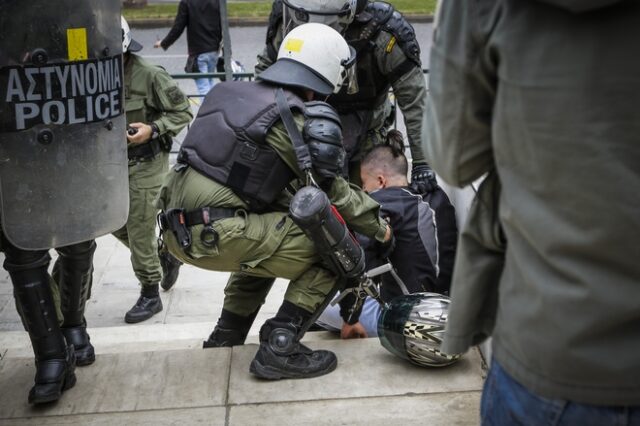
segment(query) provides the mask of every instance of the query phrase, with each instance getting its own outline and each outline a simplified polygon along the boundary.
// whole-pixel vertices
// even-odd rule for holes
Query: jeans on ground
[[[490,371],[484,385],[481,404],[481,418],[483,426],[523,425],[528,426],[572,426],[576,425],[585,426],[640,426],[640,406],[620,407],[612,407],[583,404],[561,399],[549,399],[533,393],[517,382],[493,358]]]
[[[197,55],[197,66],[200,73],[211,73],[216,71],[216,66],[218,58],[218,52],[208,52]],[[206,95],[211,89],[215,85],[213,79],[207,78],[200,78],[195,80],[199,95]]]
[[[374,337],[378,336],[377,329],[377,323],[382,309],[379,304],[374,299],[367,297],[364,302],[361,314],[359,320],[365,329],[368,337]],[[340,314],[340,307],[338,303],[334,306],[329,305],[316,321],[316,323],[330,331],[341,331],[343,320]]]

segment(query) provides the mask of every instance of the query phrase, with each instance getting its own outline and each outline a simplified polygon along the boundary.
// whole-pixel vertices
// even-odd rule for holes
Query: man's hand
[[[343,322],[343,325],[341,331],[341,338],[343,339],[364,338],[368,337],[365,329],[363,325],[359,322],[352,325]]]
[[[387,221],[387,229],[385,233],[384,242],[385,243],[386,243],[390,242],[393,237],[393,234],[392,229],[389,223],[388,218],[385,218],[385,221]]]
[[[134,144],[141,144],[146,142],[150,139],[152,134],[152,130],[151,126],[144,123],[137,122],[133,123],[130,123],[129,126],[130,127],[138,130],[135,134],[131,135],[127,132],[127,139],[129,143]]]
[[[385,221],[387,221],[387,232],[385,233],[385,237],[384,242],[380,243],[379,241],[377,244],[377,254],[378,258],[384,260],[388,259],[395,248],[395,238],[391,227],[389,223],[389,218],[385,218]]]
[[[154,48],[158,48],[162,47],[161,44],[161,40],[157,40],[154,44],[153,46]]]
[[[410,188],[415,192],[422,195],[428,194],[432,192],[436,189],[437,185],[436,175],[428,164],[415,164],[412,168]]]

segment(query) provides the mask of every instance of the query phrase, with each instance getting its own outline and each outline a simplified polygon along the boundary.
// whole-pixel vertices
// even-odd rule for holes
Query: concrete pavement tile
[[[9,358],[0,366],[0,387],[3,391],[3,396],[0,400],[0,419],[77,414],[93,414],[113,412],[217,406],[225,405],[228,383],[227,373],[230,363],[230,349],[222,348],[215,350],[195,350],[131,353],[99,356],[94,364],[88,367],[76,369],[77,385],[64,393],[62,400],[52,406],[34,409],[27,404],[28,391],[32,385],[35,368],[33,360]]]
[[[109,289],[123,290],[139,288],[139,282],[136,278],[127,255],[126,263],[123,261],[111,260],[99,278],[98,282],[101,287]]]
[[[215,324],[215,320],[208,321],[189,323],[145,324],[129,325],[110,327],[97,327],[89,328],[89,333],[97,355],[108,354],[167,350],[200,349],[203,342],[211,332]],[[27,333],[22,330],[18,331],[0,332],[0,348],[9,349],[5,357],[16,358],[23,358],[32,356],[32,350]],[[306,333],[303,342],[308,342],[339,339],[338,335],[324,331]],[[259,342],[258,334],[259,326],[263,322],[259,322],[255,332],[247,337],[247,344],[255,344]]]
[[[229,392],[229,404],[238,404],[352,398],[371,396],[389,396],[410,394],[424,394],[480,390],[482,386],[482,373],[480,357],[476,350],[471,351],[455,364],[445,368],[428,369],[416,366],[389,353],[380,344],[377,338],[344,341],[332,341],[312,342],[308,345],[314,349],[327,349],[335,352],[338,358],[338,368],[328,375],[310,379],[298,380],[264,381],[258,379],[249,373],[249,365],[257,349],[256,345],[237,346],[233,348]]]
[[[8,349],[10,350],[18,348],[27,347],[30,354],[31,346],[28,334],[22,329],[21,330],[11,331],[4,331],[0,332],[0,349]]]
[[[209,291],[218,291],[222,293],[227,282],[229,276],[228,272],[209,271],[186,264],[181,267],[179,276],[174,288],[179,289],[203,289]]]
[[[23,328],[19,315],[16,310],[13,295],[11,294],[0,294],[0,331],[10,331],[23,330]]]
[[[104,269],[109,263],[112,257],[121,245],[124,249],[124,247],[116,238],[110,235],[109,235],[96,239],[97,250],[94,255],[94,269]]]
[[[89,333],[97,355],[106,354],[155,351],[162,350],[197,349],[202,347],[202,342],[211,331],[212,327],[210,323],[204,323],[176,324],[155,324],[147,325],[141,324],[112,327],[89,328]],[[27,332],[1,332],[0,337],[0,348],[8,348],[7,357],[32,357],[32,352]]]
[[[89,327],[92,328],[100,327],[125,326],[124,318],[125,314],[135,303],[139,296],[139,288],[137,285],[128,290],[118,290],[99,288],[92,292],[91,299],[87,302],[85,315]],[[161,297],[163,302],[163,311],[162,311],[140,324],[152,324],[163,323],[165,319],[167,310],[167,305],[170,301],[171,295],[161,293]]]
[[[189,324],[193,322],[205,322],[209,324],[209,330],[204,337],[207,337],[214,327],[217,321],[218,317],[220,313],[220,307],[218,309],[209,314],[205,315],[172,315],[168,314],[165,319],[165,324],[177,325],[178,324]]]
[[[480,391],[441,394],[413,395],[390,397],[357,398],[287,403],[255,404],[231,406],[229,414],[229,426],[259,425],[263,426],[310,425],[318,426],[325,425],[347,425],[380,426],[416,424],[434,426],[474,426],[479,424]]]
[[[4,269],[0,268],[0,295],[13,295],[13,287],[8,273]],[[0,263],[4,262],[4,255],[0,253]]]
[[[183,317],[208,317],[215,323],[221,311],[224,297],[223,291],[207,290],[200,288],[178,288],[164,294],[171,296],[171,301],[167,309],[167,319],[174,316]]]
[[[204,425],[221,426],[225,425],[226,408],[222,407],[207,407],[201,408],[163,410],[97,414],[64,416],[40,417],[33,417],[21,419],[4,420],[2,424],[8,426],[36,426],[71,425],[82,426],[86,425],[101,426],[123,425],[132,426],[171,426],[194,425]]]

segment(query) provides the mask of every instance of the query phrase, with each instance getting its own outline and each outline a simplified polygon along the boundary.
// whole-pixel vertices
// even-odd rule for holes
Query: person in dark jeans
[[[153,44],[155,48],[162,47],[165,51],[179,38],[186,27],[189,59],[186,71],[191,72],[209,73],[216,72],[216,67],[220,45],[222,38],[219,5],[218,0],[181,0],[178,7],[178,11],[173,26],[164,39]],[[195,79],[199,95],[206,95],[214,85],[213,80],[208,78]]]
[[[358,239],[365,250],[367,270],[372,269],[387,262],[387,257],[411,293],[428,291],[443,294],[449,293],[452,272],[457,242],[457,228],[455,210],[444,191],[438,186],[428,195],[417,194],[409,188],[407,178],[408,162],[403,153],[404,148],[402,134],[394,130],[389,133],[388,140],[389,145],[375,147],[364,156],[361,167],[361,177],[364,190],[381,205],[381,215],[389,221],[394,232],[395,248],[389,253],[380,253],[377,245],[365,237],[358,235]],[[360,312],[350,312],[355,299],[350,295],[341,300],[340,306],[328,307],[317,321],[318,325],[330,330],[340,330],[342,338],[363,337],[377,336],[377,322],[382,307],[372,298],[366,299]],[[387,302],[402,294],[402,290],[389,273],[381,277],[381,298]]]

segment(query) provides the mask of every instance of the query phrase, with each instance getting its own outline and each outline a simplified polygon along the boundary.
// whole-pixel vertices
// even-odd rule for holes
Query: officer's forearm
[[[393,86],[394,92],[400,108],[403,114],[412,156],[413,163],[426,163],[427,161],[421,147],[423,118],[426,106],[427,93],[425,79],[420,68],[416,67],[405,76],[401,77]]]
[[[171,136],[176,136],[183,128],[189,124],[193,117],[193,116],[190,110],[185,110],[183,111],[177,111],[169,113],[154,121],[154,122],[158,127],[160,135],[168,134]]]
[[[328,189],[327,194],[332,203],[338,210],[349,226],[354,231],[375,239],[380,242],[384,241],[387,230],[386,222],[379,217],[379,204],[371,198],[363,191],[355,186],[351,186],[342,178],[339,177],[334,179],[333,183]]]

